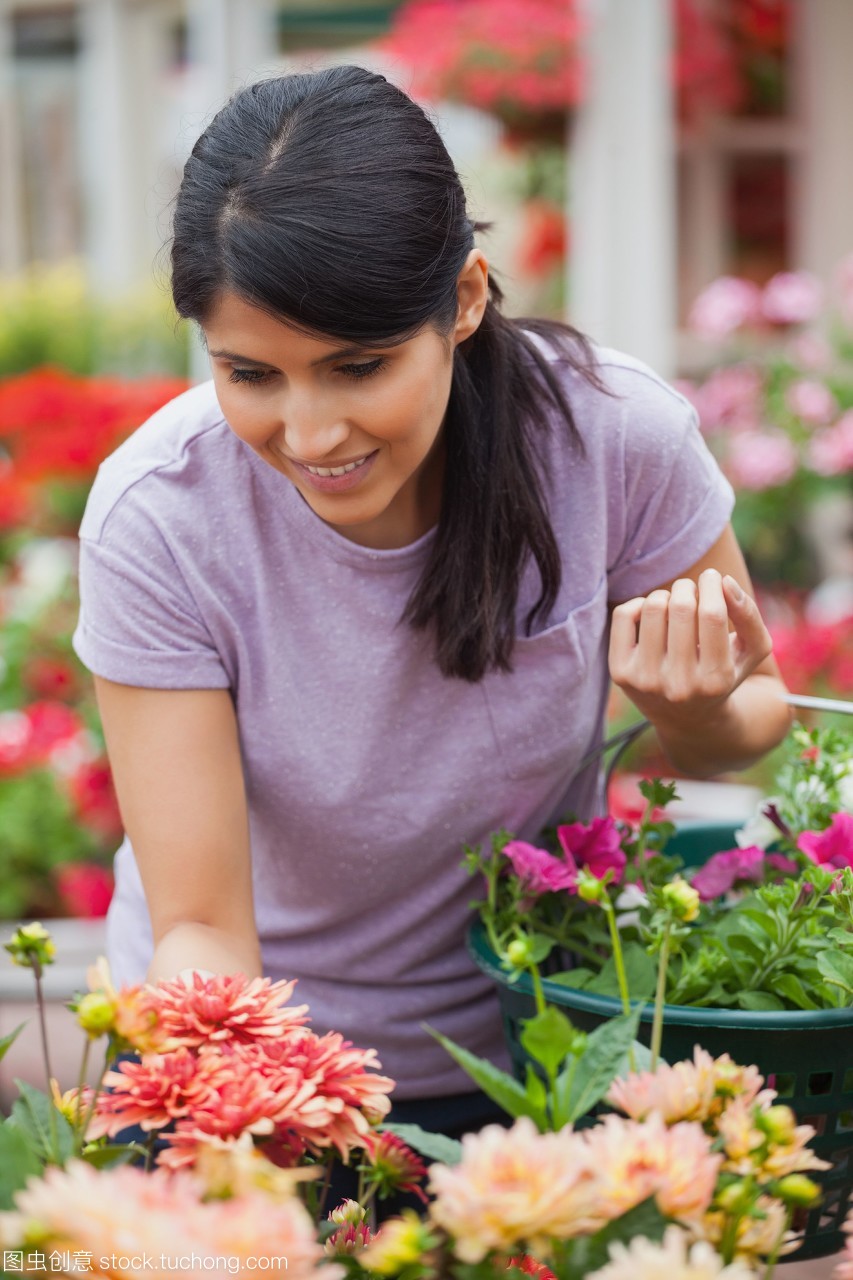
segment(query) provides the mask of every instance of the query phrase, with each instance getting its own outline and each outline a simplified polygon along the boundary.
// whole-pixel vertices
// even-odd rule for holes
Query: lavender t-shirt
[[[641,363],[600,348],[600,373],[615,397],[600,393],[556,359],[584,446],[582,455],[559,423],[540,436],[546,498],[562,558],[562,585],[552,615],[528,638],[520,623],[539,591],[535,569],[522,582],[514,672],[489,674],[476,685],[440,675],[429,638],[398,621],[423,567],[434,532],[399,550],[371,550],[349,541],[317,517],[288,481],[230,431],[209,382],[167,404],[102,464],[81,527],[81,614],[73,645],[91,671],[116,682],[155,688],[228,688],[236,708],[248,795],[255,912],[266,975],[299,979],[296,997],[310,1004],[315,1030],[337,1029],[360,1046],[375,1046],[402,1099],[470,1090],[470,1081],[421,1027],[426,1022],[479,1054],[505,1064],[499,1013],[491,981],[477,970],[464,948],[470,901],[481,891],[461,867],[462,849],[504,826],[527,840],[568,809],[586,818],[602,808],[598,770],[577,765],[601,736],[607,689],[608,603],[643,594],[690,567],[720,535],[732,510],[733,496],[701,439],[692,406]],[[116,857],[117,888],[108,916],[108,956],[118,982],[141,981],[152,956],[151,925],[132,847],[126,839]]]

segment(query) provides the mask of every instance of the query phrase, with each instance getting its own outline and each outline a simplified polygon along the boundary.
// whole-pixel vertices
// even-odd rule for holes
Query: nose
[[[284,450],[288,456],[309,464],[320,464],[337,451],[350,435],[349,426],[338,417],[329,414],[318,397],[288,395],[282,407],[283,428],[280,434]]]

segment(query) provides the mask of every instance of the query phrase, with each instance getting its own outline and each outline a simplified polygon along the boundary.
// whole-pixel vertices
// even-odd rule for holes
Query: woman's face
[[[438,518],[443,469],[442,424],[450,395],[453,349],[460,336],[443,337],[430,327],[395,347],[362,349],[337,339],[309,337],[231,293],[223,294],[204,326],[218,400],[230,428],[265,461],[292,482],[316,514],[350,540],[374,548],[403,547],[425,533]]]

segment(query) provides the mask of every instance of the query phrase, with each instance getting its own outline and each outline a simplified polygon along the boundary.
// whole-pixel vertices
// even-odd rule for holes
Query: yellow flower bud
[[[670,910],[674,918],[683,922],[688,923],[696,919],[699,913],[700,899],[698,891],[680,877],[676,877],[670,882],[664,885],[661,891],[661,896],[665,906]]]
[[[47,931],[41,923],[34,921],[17,929],[8,943],[3,945],[10,954],[13,962],[21,967],[38,968],[53,962],[56,952],[55,944]]]
[[[811,1208],[821,1200],[821,1189],[814,1181],[802,1174],[793,1173],[783,1178],[775,1185],[774,1194],[789,1206],[801,1208]]]
[[[363,1267],[382,1276],[392,1276],[408,1266],[421,1262],[425,1253],[436,1246],[437,1240],[412,1209],[404,1209],[401,1216],[385,1222],[376,1238],[359,1258]]]
[[[796,1116],[789,1106],[782,1105],[774,1105],[762,1111],[758,1111],[755,1118],[756,1126],[771,1139],[774,1143],[787,1145],[793,1142],[796,1136]]]
[[[93,1039],[114,1030],[117,1010],[116,1002],[104,991],[95,991],[83,995],[77,1004],[76,1011],[78,1025]]]
[[[531,945],[527,938],[515,939],[507,945],[506,956],[509,962],[517,968],[524,968],[529,963],[531,955]]]

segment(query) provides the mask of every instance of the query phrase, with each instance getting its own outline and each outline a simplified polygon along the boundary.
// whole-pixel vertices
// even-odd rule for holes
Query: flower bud
[[[78,1025],[93,1039],[105,1034],[114,1029],[116,1017],[116,1004],[105,991],[95,991],[83,995],[77,1003],[76,1012]]]
[[[776,1105],[756,1113],[755,1119],[756,1127],[768,1136],[771,1141],[777,1144],[787,1145],[795,1141],[796,1133],[796,1118],[790,1107],[783,1105]]]
[[[518,938],[509,943],[506,950],[506,956],[508,961],[516,968],[523,968],[527,966],[530,961],[532,954],[532,948],[529,939],[525,938]]]
[[[32,922],[17,929],[8,943],[4,944],[5,949],[9,952],[14,963],[19,966],[32,968],[39,972],[44,965],[52,963],[56,952],[55,944],[47,931],[40,922]]]
[[[367,1210],[363,1206],[353,1199],[346,1199],[328,1214],[328,1220],[339,1225],[349,1224],[357,1225],[365,1220]]]
[[[695,920],[699,912],[700,899],[698,891],[681,877],[676,877],[670,882],[664,885],[661,890],[661,895],[664,906],[670,911],[675,919],[687,923]]]
[[[773,1189],[773,1194],[791,1207],[810,1208],[817,1204],[821,1197],[821,1189],[813,1180],[802,1174],[795,1173],[786,1176],[776,1183]]]
[[[715,1205],[726,1213],[741,1214],[748,1208],[754,1196],[754,1188],[750,1181],[745,1179],[738,1179],[719,1190],[715,1196]]]
[[[583,901],[590,903],[601,902],[607,892],[602,881],[583,868],[578,872],[577,885],[577,895]]]

